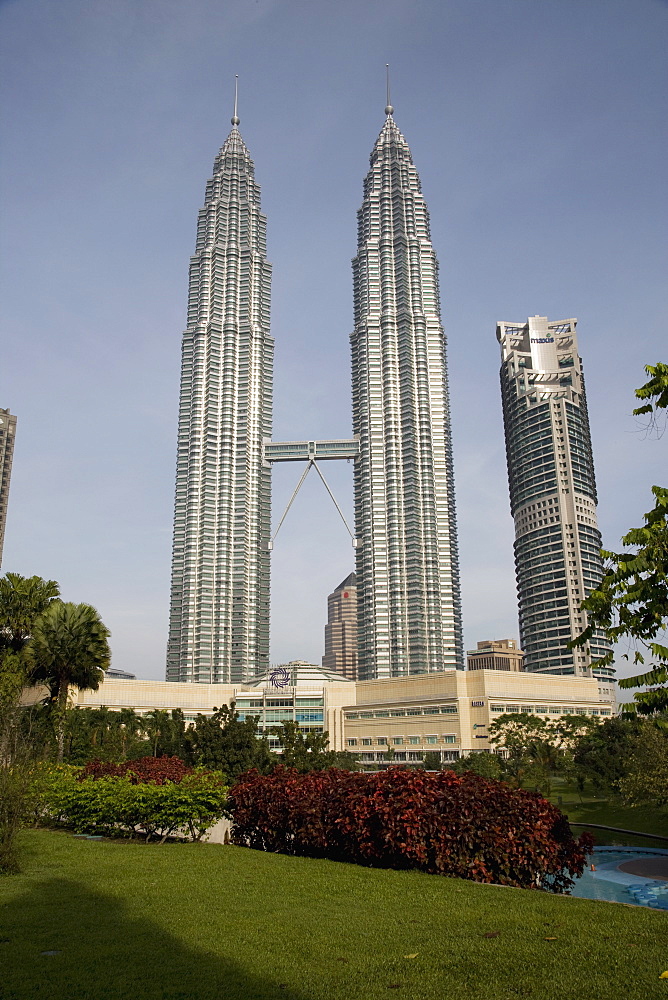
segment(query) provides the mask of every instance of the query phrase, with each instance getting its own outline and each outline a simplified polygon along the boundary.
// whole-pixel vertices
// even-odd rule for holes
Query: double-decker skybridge
[[[276,442],[266,439],[263,443],[263,461],[270,465],[277,462],[306,462],[306,467],[268,544],[268,549],[271,551],[279,531],[287,515],[311,469],[315,469],[337,510],[351,538],[353,547],[357,548],[357,540],[346,520],[340,507],[319,466],[317,461],[346,460],[356,459],[359,454],[359,438],[343,439],[319,441],[306,441]]]

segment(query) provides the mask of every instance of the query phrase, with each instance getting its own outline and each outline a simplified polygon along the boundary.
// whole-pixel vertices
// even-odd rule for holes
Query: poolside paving
[[[664,856],[656,856],[654,857],[645,857],[633,860],[625,861],[618,865],[618,870],[634,875],[656,880],[668,881],[668,857]]]

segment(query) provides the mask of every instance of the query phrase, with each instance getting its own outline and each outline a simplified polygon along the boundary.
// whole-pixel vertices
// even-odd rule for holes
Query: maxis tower
[[[601,538],[597,521],[597,496],[582,361],[578,351],[577,320],[552,321],[536,315],[524,323],[498,322],[496,332],[501,349],[501,385],[511,508],[515,524],[515,553],[521,645],[525,655],[524,671],[591,676],[592,670],[601,684],[612,685],[614,668],[597,666],[595,661],[609,652],[610,647],[602,631],[596,630],[587,646],[569,649],[567,644],[587,627],[588,619],[580,604],[602,579]]]

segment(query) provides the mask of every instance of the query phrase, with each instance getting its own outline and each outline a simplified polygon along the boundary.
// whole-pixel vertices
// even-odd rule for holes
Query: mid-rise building
[[[187,325],[183,338],[167,680],[206,683],[241,683],[266,671],[269,664],[269,594],[270,468],[263,460],[263,440],[272,434],[273,340],[269,333],[270,282],[271,268],[266,258],[266,220],[260,209],[260,190],[254,178],[254,164],[241,136],[235,107],[231,131],[217,156],[198,220],[195,254],[191,259]]]
[[[569,649],[567,644],[587,627],[587,616],[580,604],[602,579],[601,538],[597,521],[597,496],[582,364],[578,351],[575,318],[556,322],[534,315],[525,323],[498,322],[496,335],[501,347],[501,385],[511,510],[515,524],[515,560],[519,608],[520,643],[524,652],[524,670],[555,674],[591,675],[592,664],[610,649],[604,634],[597,630],[585,647]],[[615,673],[610,667],[594,668],[600,683],[611,687]]]
[[[325,653],[322,659],[322,665],[325,669],[342,675],[352,680],[357,680],[357,590],[356,575],[353,571],[328,597],[328,621],[325,627]]]
[[[505,671],[523,671],[523,652],[518,648],[515,640],[503,639],[478,642],[476,650],[467,651],[467,670],[491,669]]]
[[[0,408],[0,563],[1,565],[6,523],[9,493],[16,427],[16,416],[11,414],[9,410]]]
[[[355,463],[355,514],[357,539],[358,675],[361,680],[464,668],[445,336],[440,315],[438,265],[431,241],[428,211],[409,147],[393,118],[393,108],[387,103],[386,120],[371,155],[358,222],[358,247],[354,262],[354,330],[352,334],[353,432],[359,439],[359,455]]]

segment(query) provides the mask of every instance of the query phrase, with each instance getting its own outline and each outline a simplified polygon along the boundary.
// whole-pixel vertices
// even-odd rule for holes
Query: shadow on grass
[[[60,878],[42,882],[38,888],[0,906],[0,994],[4,1000],[120,1000],[290,1000],[306,1000],[287,985],[259,978],[234,962],[189,947],[151,921],[129,916],[115,897],[93,893],[79,883]],[[221,907],[229,906],[231,901],[221,900]]]

